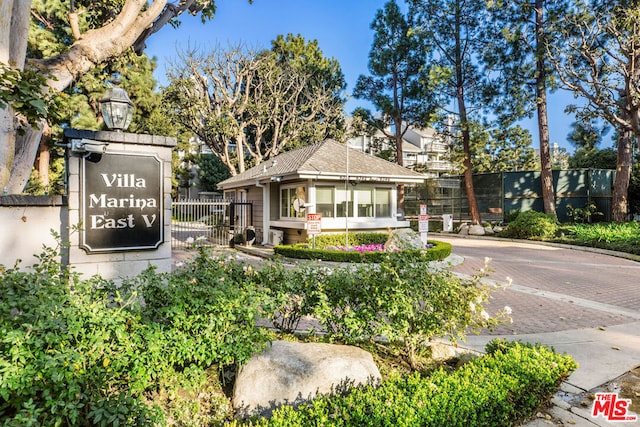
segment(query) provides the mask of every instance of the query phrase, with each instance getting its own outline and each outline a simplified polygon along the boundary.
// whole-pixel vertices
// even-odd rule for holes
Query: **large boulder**
[[[471,225],[469,228],[468,234],[471,235],[480,236],[484,236],[485,234],[485,230],[483,226],[479,225]]]
[[[233,394],[233,403],[237,418],[260,414],[266,414],[276,407],[283,404],[297,404],[311,399],[318,394],[326,394],[348,387],[380,382],[381,376],[371,354],[357,347],[331,344],[276,341],[265,351],[253,357],[239,371]]]
[[[425,245],[418,233],[409,228],[402,228],[400,229],[392,230],[387,241],[384,246],[385,251],[420,249],[424,249]]]

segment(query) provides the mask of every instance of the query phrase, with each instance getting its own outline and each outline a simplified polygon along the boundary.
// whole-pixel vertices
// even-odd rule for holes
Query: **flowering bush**
[[[338,246],[334,247],[338,250],[347,251],[353,251],[362,253],[369,252],[385,252],[384,244],[360,244],[362,245],[348,246]]]
[[[331,249],[340,250],[350,252],[368,253],[371,252],[385,252],[384,244],[377,244],[373,243],[371,244],[363,244],[351,246],[337,246],[331,247]],[[427,243],[425,246],[425,249],[429,249],[435,247],[435,245],[431,243]],[[394,247],[387,251],[390,252],[396,252],[400,249]]]

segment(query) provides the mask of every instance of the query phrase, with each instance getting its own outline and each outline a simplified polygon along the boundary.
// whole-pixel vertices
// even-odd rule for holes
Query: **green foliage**
[[[604,214],[598,211],[596,204],[592,202],[587,204],[581,208],[574,208],[571,204],[567,204],[567,216],[570,218],[571,222],[578,223],[589,223],[598,219],[604,216]]]
[[[266,313],[276,328],[284,333],[292,333],[296,331],[300,321],[305,316],[314,315],[320,301],[323,297],[322,292],[323,284],[330,273],[327,269],[317,265],[305,264],[298,265],[295,269],[291,269],[279,261],[269,261],[256,274],[256,282],[271,291],[277,303],[275,308]]]
[[[9,105],[15,112],[19,113],[18,119],[22,121],[21,125],[35,125],[40,119],[49,117],[51,111],[55,105],[55,100],[50,93],[43,93],[42,87],[45,86],[45,76],[36,70],[28,67],[23,70],[19,70],[0,62],[0,109],[6,109]]]
[[[199,172],[200,186],[203,191],[217,191],[217,184],[222,181],[230,177],[229,171],[220,160],[218,157],[210,154],[202,154],[196,157],[196,162],[199,167]]]
[[[385,425],[404,426],[501,426],[518,425],[529,416],[557,390],[561,381],[578,367],[570,356],[560,355],[545,347],[539,346],[524,346],[516,343],[505,346],[504,351],[498,351],[468,363],[453,373],[441,369],[425,377],[415,374],[404,377],[397,376],[386,381],[379,387],[369,386],[355,389],[346,395],[323,396],[295,409],[289,406],[276,409],[271,418],[234,423],[236,425],[277,426],[314,426],[321,425],[344,426],[381,426]]]
[[[567,243],[595,247],[640,255],[640,223],[636,221],[625,223],[610,223],[588,224],[573,224],[564,228],[566,235],[561,241]]]
[[[425,265],[424,259],[402,252],[385,254],[377,265],[349,265],[330,269],[321,264],[309,265],[293,272],[278,264],[270,264],[258,274],[262,285],[271,289],[283,302],[271,317],[275,325],[282,330],[291,331],[303,315],[314,315],[332,339],[349,342],[370,341],[382,336],[395,343],[403,343],[403,355],[414,369],[420,368],[417,356],[418,349],[434,337],[447,337],[453,340],[462,339],[468,331],[483,327],[490,327],[508,316],[508,309],[498,313],[492,319],[483,308],[493,287],[481,283],[478,277],[471,279],[461,279],[446,271],[438,271]]]
[[[316,238],[309,237],[307,241],[310,245],[313,241],[316,248],[323,249],[328,246],[345,246],[347,239],[346,233],[325,233],[314,236]],[[348,239],[349,245],[376,244],[384,244],[388,239],[388,234],[384,233],[348,232]]]
[[[555,236],[558,230],[559,226],[556,216],[552,214],[546,214],[530,210],[519,213],[515,220],[509,223],[505,234],[510,237],[525,239],[549,238]]]
[[[262,309],[271,310],[272,303],[269,294],[259,290],[251,280],[252,270],[240,262],[213,259],[203,251],[196,260],[174,274],[157,274],[151,269],[118,285],[96,277],[83,281],[75,274],[60,270],[56,251],[48,249],[40,256],[41,262],[31,274],[15,268],[0,270],[0,288],[3,298],[0,302],[0,418],[8,425],[155,425],[165,419],[160,409],[147,403],[155,391],[165,389],[174,390],[169,394],[178,395],[176,388],[196,390],[203,385],[204,371],[211,366],[218,370],[227,365],[242,364],[253,353],[260,350],[269,338],[268,332],[255,326]]]
[[[600,150],[596,149],[591,149],[577,148],[569,161],[569,167],[576,169],[584,168],[601,169],[616,169],[617,161],[617,151],[611,148],[608,148]]]
[[[492,288],[477,279],[461,279],[446,271],[437,271],[425,267],[423,263],[402,253],[391,253],[375,268],[364,265],[336,270],[327,279],[322,290],[326,296],[315,316],[333,337],[350,342],[361,340],[372,340],[380,336],[386,337],[389,341],[403,344],[405,358],[414,369],[421,369],[417,356],[418,349],[432,339],[438,337],[447,337],[452,340],[463,339],[468,331],[490,326],[509,316],[507,311],[497,313],[494,319],[483,309]]]
[[[509,171],[534,170],[539,169],[534,149],[532,147],[532,140],[529,131],[519,126],[501,127],[490,130],[484,127],[481,123],[469,122],[471,137],[470,145],[472,172],[477,173],[483,173]],[[462,164],[464,158],[464,153],[462,147],[457,147],[452,154],[452,160],[458,163],[460,174],[465,170]]]
[[[297,245],[279,245],[274,247],[275,254],[290,258],[330,261],[334,262],[371,263],[376,263],[381,262],[387,257],[388,252],[368,252],[346,251],[338,249],[310,249],[308,244],[299,244]],[[451,246],[449,243],[436,241],[429,241],[435,247],[424,250],[406,250],[401,252],[406,256],[425,262],[446,259],[451,253]]]

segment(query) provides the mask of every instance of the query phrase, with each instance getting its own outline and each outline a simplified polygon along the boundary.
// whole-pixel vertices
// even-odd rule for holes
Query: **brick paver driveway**
[[[512,308],[513,323],[482,333],[495,335],[551,332],[582,328],[597,328],[632,322],[640,320],[640,263],[634,261],[593,252],[536,244],[490,239],[461,238],[452,236],[436,235],[429,237],[453,244],[453,254],[464,257],[464,263],[453,267],[454,272],[466,274],[476,274],[483,265],[485,257],[491,257],[489,279],[504,283],[507,277],[512,278],[512,286],[506,290],[494,291],[489,308],[494,311],[506,305]]]

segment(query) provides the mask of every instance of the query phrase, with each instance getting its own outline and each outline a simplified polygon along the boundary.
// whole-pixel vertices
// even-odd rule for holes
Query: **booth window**
[[[357,213],[358,217],[374,217],[373,202],[373,188],[369,187],[365,187],[356,189]]]
[[[336,217],[341,217],[343,218],[347,216],[346,213],[349,212],[349,217],[353,217],[353,193],[352,189],[346,190],[342,188],[335,188],[336,210]],[[346,206],[348,202],[348,207]]]
[[[287,187],[281,188],[280,193],[281,196],[280,201],[280,214],[281,218],[306,218],[306,210],[305,206],[306,200],[306,188],[303,186],[298,186],[296,187]]]
[[[333,218],[335,215],[334,192],[334,187],[324,186],[316,186],[316,212],[321,214],[323,218]]]
[[[387,188],[375,188],[375,216],[379,218],[384,217],[386,218],[391,217],[391,189]]]

